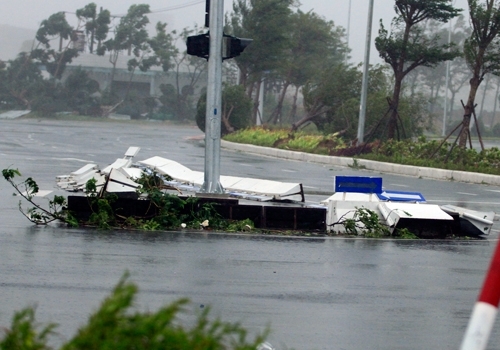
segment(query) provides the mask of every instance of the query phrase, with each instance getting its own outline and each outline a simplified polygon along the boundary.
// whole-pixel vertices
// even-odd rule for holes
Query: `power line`
[[[148,13],[155,13],[166,12],[180,9],[196,5],[203,3],[207,0],[196,0],[187,3],[175,5],[168,7],[152,10]],[[118,14],[114,15],[111,15],[111,17],[116,18],[124,17],[127,14]],[[76,12],[66,11],[60,11],[69,14],[75,14],[76,16]]]
[[[170,11],[179,9],[203,3],[205,3],[205,0],[195,0],[197,1],[193,1],[183,4],[176,5],[151,11],[151,13],[155,13],[162,12]]]
[[[196,5],[203,3],[205,3],[205,0],[196,0],[187,3],[175,5],[150,11],[149,13],[155,13],[166,12],[180,9]],[[112,15],[112,17],[122,17],[126,15],[127,14],[120,14],[116,15]]]

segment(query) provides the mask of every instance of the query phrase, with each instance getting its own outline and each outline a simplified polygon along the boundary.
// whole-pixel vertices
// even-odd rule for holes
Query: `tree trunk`
[[[261,86],[263,84],[257,83],[256,90],[253,100],[253,103],[252,118],[255,124],[256,123],[258,114],[259,103],[259,99]],[[259,116],[261,119],[261,123],[263,118],[263,116]],[[258,83],[260,80],[261,79],[257,79]]]
[[[434,96],[434,83],[431,87],[430,97],[431,95],[430,102],[430,106],[429,111],[431,114],[433,113],[435,101]]]
[[[450,104],[449,111],[449,116],[448,120],[451,122],[453,114],[454,103],[456,94],[456,92],[452,91],[451,92]]]
[[[226,105],[221,116],[221,121],[225,128],[228,133],[231,133],[235,131],[234,127],[230,124],[229,119],[231,115],[234,108],[232,105],[228,112],[226,109],[227,107]]]
[[[461,132],[459,136],[459,147],[465,150],[466,146],[469,133],[469,128],[472,114],[474,110],[475,98],[480,84],[483,79],[484,75],[481,71],[484,63],[485,48],[480,48],[477,53],[473,68],[472,77],[470,80],[470,90],[466,106],[465,104],[462,126]]]
[[[270,122],[272,122],[275,126],[277,123],[278,119],[281,119],[283,104],[287,89],[291,82],[287,81],[286,81],[283,86],[278,101],[278,103],[272,114],[270,118]]]
[[[433,113],[436,102],[439,96],[439,94],[441,86],[441,80],[439,80],[437,86],[435,90],[435,93],[433,97],[432,105],[431,109],[431,113]]]
[[[468,99],[464,109],[464,113],[462,125],[462,129],[459,138],[459,147],[465,149],[469,133],[469,129],[472,115],[474,108],[475,97],[479,86],[481,81],[479,74],[475,74],[470,81],[470,90]]]
[[[297,108],[297,102],[299,90],[300,89],[299,86],[296,86],[295,92],[293,98],[292,107],[290,112],[289,119],[293,124],[295,119]]]
[[[483,94],[481,102],[481,106],[480,111],[478,118],[478,119],[482,117],[483,112],[484,108],[484,104],[488,88],[489,88],[490,76],[491,75],[487,75],[484,87]]]
[[[388,127],[388,138],[393,139],[396,131],[398,119],[398,109],[401,89],[402,83],[402,77],[399,75],[395,75],[395,85],[393,95],[390,106],[391,110],[390,117]]]
[[[118,58],[119,52],[117,51],[115,51],[110,53],[110,58],[109,60],[112,65],[111,77],[109,87],[110,93],[112,96],[113,90],[113,83],[116,70],[116,66]]]
[[[246,70],[240,67],[238,67],[239,69],[239,84],[246,88],[247,88],[248,78],[247,80],[248,76]]]
[[[495,95],[493,112],[490,124],[490,125],[491,130],[494,126],[496,117],[497,104],[499,96],[500,84],[500,79],[497,78],[497,87]]]

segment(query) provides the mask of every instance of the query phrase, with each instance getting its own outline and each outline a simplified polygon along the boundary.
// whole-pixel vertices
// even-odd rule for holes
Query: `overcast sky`
[[[328,20],[333,20],[335,24],[347,28],[348,24],[349,2],[351,6],[349,45],[352,50],[352,63],[362,62],[364,55],[367,19],[368,15],[369,0],[300,0],[301,4],[300,9],[305,12],[312,10]],[[163,21],[169,24],[167,29],[181,29],[196,23],[203,26],[205,0],[117,0],[94,0],[97,5],[109,10],[113,14],[124,14],[130,5],[140,3],[148,3],[152,11],[162,11],[150,16],[151,22]],[[91,2],[92,0],[18,0],[16,1],[4,1],[0,15],[0,24],[6,24],[19,27],[37,29],[41,21],[56,12],[63,11],[73,12]],[[395,13],[393,8],[395,0],[374,0],[374,8],[372,40],[376,37],[379,26],[379,20],[383,19],[387,27]],[[455,0],[455,6],[464,9],[464,14],[467,15],[467,0]],[[372,44],[370,63],[379,62],[378,54]],[[232,11],[232,0],[225,0],[224,12]],[[68,21],[75,17],[71,14],[67,14]]]

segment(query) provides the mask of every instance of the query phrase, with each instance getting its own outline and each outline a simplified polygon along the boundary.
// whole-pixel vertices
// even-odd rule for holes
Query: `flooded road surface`
[[[33,227],[17,210],[18,197],[2,178],[0,187],[0,327],[9,326],[13,311],[37,303],[37,319],[42,322],[58,322],[62,341],[72,336],[128,269],[140,290],[136,307],[142,310],[153,310],[180,297],[190,297],[193,311],[198,311],[202,305],[212,307],[212,314],[228,321],[237,321],[254,333],[270,325],[272,332],[268,340],[279,349],[458,349],[498,237],[497,222],[490,239],[482,241],[401,241],[328,238],[318,239],[259,237],[213,234],[202,232],[116,232],[58,227]],[[202,134],[196,128],[153,124],[149,125],[55,121],[11,120],[0,122],[0,168],[18,167],[25,176],[33,176],[42,189],[55,190],[54,176],[69,173],[91,161],[104,166],[121,157],[129,145],[141,147],[139,160],[158,155],[179,161],[194,170],[203,170],[203,148],[194,140]],[[360,170],[281,160],[222,151],[221,173],[227,175],[263,177],[271,180],[300,181],[312,192],[329,193],[333,187],[333,175],[373,174]],[[499,210],[499,187],[383,175],[387,187],[404,190],[420,190],[431,203],[460,205],[479,210]],[[489,349],[500,349],[500,321],[494,327]]]
[[[138,284],[140,289],[137,306],[143,310],[154,310],[160,306],[181,297],[190,297],[193,310],[210,305],[214,316],[221,316],[224,320],[240,322],[252,332],[261,331],[269,324],[272,330],[269,341],[280,349],[454,349],[458,347],[496,242],[486,241],[409,241],[334,239],[307,239],[239,236],[180,232],[169,233],[105,232],[77,229],[27,227],[14,233],[3,227],[0,233],[0,295],[2,302],[0,310],[0,326],[7,326],[14,310],[37,303],[38,321],[61,323],[59,329],[64,339],[70,337],[109,292],[125,270],[130,271],[132,280]],[[500,332],[498,323],[492,336],[490,349],[500,349]]]

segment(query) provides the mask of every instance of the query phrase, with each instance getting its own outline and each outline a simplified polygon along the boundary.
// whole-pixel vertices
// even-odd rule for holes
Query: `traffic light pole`
[[[205,160],[204,183],[199,191],[206,193],[223,193],[224,189],[220,183],[220,158],[222,98],[222,49],[223,27],[223,10],[224,0],[210,0],[209,34],[210,40],[209,46],[208,75],[205,129]]]

